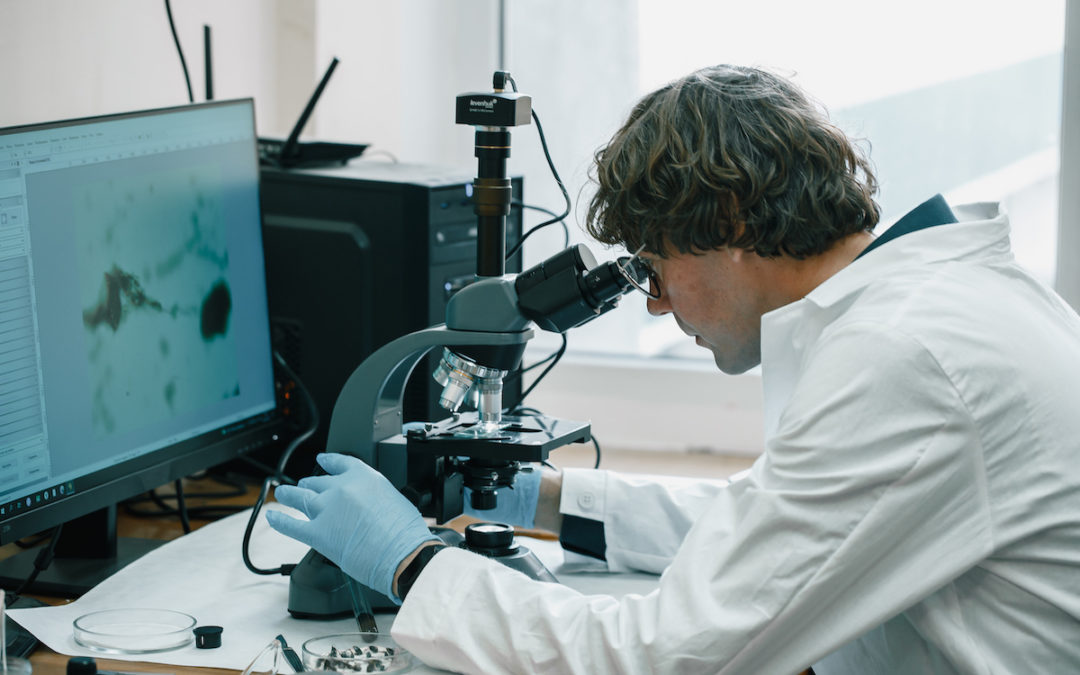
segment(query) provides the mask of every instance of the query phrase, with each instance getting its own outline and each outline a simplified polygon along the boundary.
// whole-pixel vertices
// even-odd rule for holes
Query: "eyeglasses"
[[[631,256],[624,256],[618,259],[617,267],[621,275],[635,288],[651,299],[657,300],[661,297],[659,276],[647,260],[639,257],[646,244],[642,244]],[[649,282],[648,287],[641,285],[642,272]]]

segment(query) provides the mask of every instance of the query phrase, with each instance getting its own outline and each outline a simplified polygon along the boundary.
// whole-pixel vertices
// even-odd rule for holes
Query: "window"
[[[574,167],[567,181],[573,194],[580,194],[577,215],[583,219],[588,192],[581,192],[592,152],[610,136],[637,97],[697,68],[722,62],[758,65],[791,77],[827,107],[834,121],[853,137],[866,139],[881,182],[882,230],[906,211],[939,191],[952,203],[979,200],[1003,200],[1012,217],[1014,249],[1020,262],[1049,284],[1054,280],[1065,1],[1055,0],[989,5],[976,1],[871,3],[844,0],[720,3],[697,0],[641,0],[637,3],[603,2],[585,9],[518,4],[510,5],[511,65],[521,86],[533,95],[558,163]],[[627,298],[629,307],[572,333],[569,353],[681,358],[713,363],[707,352],[688,342],[670,319],[648,317],[638,298]],[[544,170],[533,170],[531,149],[514,154],[528,156],[526,195],[550,195]],[[517,147],[534,142],[520,131],[515,133]],[[553,240],[533,260],[540,260],[560,243]],[[560,33],[562,47],[552,48]]]

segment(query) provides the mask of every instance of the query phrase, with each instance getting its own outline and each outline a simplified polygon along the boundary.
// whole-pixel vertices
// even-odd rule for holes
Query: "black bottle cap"
[[[66,671],[67,675],[95,675],[98,671],[95,659],[91,657],[80,656],[70,658],[67,663]]]
[[[199,626],[193,629],[195,635],[196,647],[200,649],[209,649],[216,648],[221,646],[221,636],[223,629],[221,626],[214,626]]]

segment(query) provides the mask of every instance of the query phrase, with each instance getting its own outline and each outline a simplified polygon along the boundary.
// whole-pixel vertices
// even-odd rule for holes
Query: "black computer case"
[[[321,418],[318,430],[297,452],[293,466],[302,472],[310,468],[314,454],[324,449],[333,405],[347,377],[370,352],[394,338],[444,321],[445,304],[452,293],[475,279],[477,222],[471,197],[472,175],[446,168],[368,160],[331,168],[307,169],[263,168],[261,190],[270,313],[274,347],[311,393]],[[409,381],[404,399],[404,421],[443,419],[448,413],[437,405],[440,388],[430,376],[438,356],[434,349],[417,367]],[[507,220],[507,251],[521,237],[522,180],[518,177],[511,180],[514,205]],[[507,378],[503,401],[513,403],[520,394],[520,378]],[[520,272],[520,253],[507,263],[506,272]]]

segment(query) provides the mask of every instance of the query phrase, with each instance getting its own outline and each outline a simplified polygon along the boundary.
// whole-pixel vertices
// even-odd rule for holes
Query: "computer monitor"
[[[0,545],[81,517],[88,517],[65,535],[84,535],[63,548],[72,559],[56,559],[35,590],[70,595],[80,593],[148,548],[142,543],[115,541],[116,502],[273,443],[285,428],[276,404],[260,214],[258,165],[252,100],[246,99],[0,129]],[[14,587],[26,577],[33,565],[22,555],[0,562],[0,585]]]

